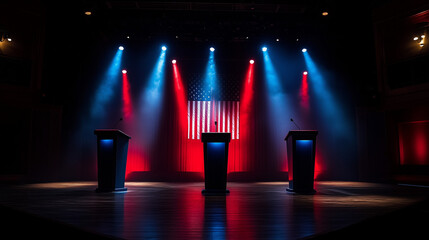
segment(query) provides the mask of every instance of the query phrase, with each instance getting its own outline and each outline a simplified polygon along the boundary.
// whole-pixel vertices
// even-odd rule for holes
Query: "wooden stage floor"
[[[2,234],[9,233],[18,238],[23,234],[59,239],[76,238],[172,239],[278,239],[321,238],[332,239],[339,236],[349,238],[374,234],[384,235],[387,229],[395,236],[398,227],[404,228],[398,233],[405,234],[409,231],[417,235],[416,229],[408,229],[422,227],[418,224],[421,220],[427,228],[429,219],[427,209],[429,188],[425,187],[354,182],[315,182],[317,193],[313,195],[300,195],[287,192],[288,182],[228,183],[229,196],[202,196],[201,191],[204,187],[204,182],[190,183],[127,182],[128,191],[115,193],[96,193],[97,182],[59,182],[50,183],[15,185],[1,185],[0,206],[2,220],[1,229]],[[413,207],[424,202],[426,207]],[[412,218],[421,217],[425,218],[418,221]]]

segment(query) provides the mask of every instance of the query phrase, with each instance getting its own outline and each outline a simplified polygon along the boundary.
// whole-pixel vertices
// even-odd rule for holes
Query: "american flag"
[[[218,85],[216,90],[211,86],[204,86],[201,76],[195,74],[188,82],[187,123],[188,127],[188,139],[193,139],[200,140],[201,133],[210,132],[230,132],[232,140],[240,139],[240,113],[239,90],[238,83],[231,81],[226,81],[222,77],[218,75]]]

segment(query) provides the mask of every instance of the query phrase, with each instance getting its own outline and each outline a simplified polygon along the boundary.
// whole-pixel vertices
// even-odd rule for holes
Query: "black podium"
[[[295,130],[293,131],[289,131],[285,139],[287,146],[288,169],[289,187],[287,190],[292,192],[308,194],[315,193],[314,186],[314,171],[315,159],[316,141],[316,137],[319,131],[313,130]]]
[[[204,163],[205,185],[205,189],[201,191],[203,195],[225,195],[229,193],[229,190],[226,189],[227,177],[228,153],[228,148],[231,137],[231,133],[202,133],[201,139],[204,144]]]
[[[125,191],[128,190],[124,187],[126,163],[127,159],[128,143],[130,137],[121,131],[116,129],[101,129],[93,131],[97,138],[97,156],[98,178],[98,187],[95,191],[100,192]]]

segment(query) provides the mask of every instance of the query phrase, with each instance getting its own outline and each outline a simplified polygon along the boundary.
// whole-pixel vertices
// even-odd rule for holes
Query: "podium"
[[[202,133],[201,139],[204,145],[204,163],[205,185],[205,189],[201,191],[203,195],[225,195],[229,193],[229,190],[226,189],[227,177],[228,153],[228,148],[231,137],[231,133]]]
[[[316,141],[316,137],[319,131],[313,130],[292,130],[294,131],[289,131],[285,139],[287,146],[288,170],[289,187],[286,191],[308,194],[315,193],[314,186],[314,173],[315,159]]]
[[[100,192],[125,191],[128,190],[124,187],[126,163],[127,159],[128,143],[130,137],[121,131],[116,129],[101,129],[93,131],[97,138],[97,156],[98,178],[98,187],[95,191]]]

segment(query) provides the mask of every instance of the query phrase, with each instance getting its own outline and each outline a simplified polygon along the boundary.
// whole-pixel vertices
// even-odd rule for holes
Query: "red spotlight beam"
[[[187,129],[187,105],[186,94],[181,77],[177,63],[173,63],[173,69],[175,85],[175,91],[176,101],[179,119],[179,124],[180,124],[179,128],[185,133]]]
[[[123,106],[122,110],[124,114],[124,117],[126,120],[131,118],[132,116],[132,103],[130,91],[130,86],[127,74],[125,70],[124,69],[122,76],[122,92],[123,102]]]
[[[233,163],[228,166],[232,166],[227,171],[232,172],[248,171],[253,170],[251,166],[253,160],[254,154],[251,153],[254,149],[254,143],[251,136],[251,131],[254,125],[253,120],[254,100],[253,102],[254,92],[253,88],[254,82],[254,63],[249,63],[247,73],[245,78],[243,82],[241,99],[240,104],[240,151],[239,158],[237,163]]]
[[[300,104],[302,108],[306,111],[310,110],[309,109],[309,98],[308,85],[308,81],[307,79],[308,73],[305,71],[302,76],[302,79],[300,91]]]

